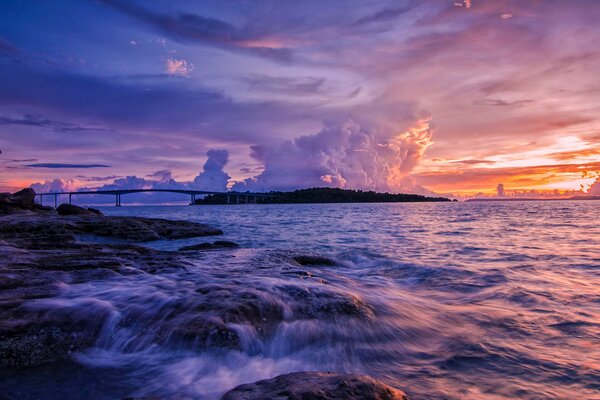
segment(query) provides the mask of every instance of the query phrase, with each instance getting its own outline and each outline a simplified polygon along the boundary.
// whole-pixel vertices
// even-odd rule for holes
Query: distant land
[[[453,200],[442,197],[430,197],[414,194],[403,194],[381,193],[370,191],[353,190],[334,188],[309,188],[286,192],[273,191],[268,193],[273,197],[255,197],[251,195],[248,196],[243,192],[227,194],[216,194],[207,196],[203,199],[198,199],[195,204],[199,205],[210,204],[228,204],[228,196],[229,198],[229,203],[237,203],[231,199],[237,196],[242,200],[239,202],[255,202],[261,204],[280,204],[303,203],[381,203],[404,202],[449,202]]]
[[[505,202],[508,201],[554,201],[577,200],[600,200],[600,196],[571,196],[573,197],[559,198],[547,198],[525,197],[501,197],[479,198],[475,198],[466,200],[466,202],[478,202],[501,201]]]

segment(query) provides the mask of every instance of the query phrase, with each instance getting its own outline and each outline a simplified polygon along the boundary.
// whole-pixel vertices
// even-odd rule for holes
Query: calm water
[[[600,399],[600,202],[563,202],[292,205],[177,206],[104,208],[104,213],[191,220],[213,224],[225,231],[224,238],[242,244],[233,261],[223,251],[197,260],[198,271],[167,276],[86,284],[66,290],[65,301],[97,300],[115,310],[116,319],[136,307],[158,308],[189,295],[182,279],[197,292],[201,285],[236,285],[243,294],[248,287],[262,296],[276,296],[270,289],[280,284],[282,279],[240,266],[267,250],[313,251],[333,257],[340,265],[333,267],[303,267],[336,291],[354,296],[373,310],[368,320],[290,318],[269,328],[266,336],[244,330],[242,351],[201,352],[184,349],[174,350],[144,341],[144,333],[108,324],[95,349],[74,356],[79,366],[100,379],[86,398],[113,398],[117,394],[185,396],[214,399],[237,384],[298,370],[327,370],[366,373],[405,390],[412,399]],[[196,239],[173,242],[155,242],[152,246],[168,250],[201,241]],[[59,394],[75,383],[65,378],[53,389]],[[316,288],[318,280],[301,282],[305,290]],[[143,329],[159,329],[154,321]]]

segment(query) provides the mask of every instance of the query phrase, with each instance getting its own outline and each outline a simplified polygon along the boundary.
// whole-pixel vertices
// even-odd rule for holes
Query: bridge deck
[[[276,197],[272,194],[256,192],[228,192],[206,191],[197,190],[175,189],[116,189],[112,190],[82,191],[60,192],[55,192],[41,193],[37,194],[40,198],[40,204],[42,204],[44,196],[54,196],[55,208],[58,204],[58,196],[63,195],[69,195],[69,204],[71,204],[73,194],[74,195],[115,195],[115,206],[121,206],[121,195],[137,193],[174,193],[190,195],[191,200],[190,204],[194,204],[196,200],[196,195],[220,195],[227,196],[227,203],[229,203],[232,196],[233,196],[238,204],[240,197],[245,198],[247,203],[249,198],[253,198],[255,203],[257,197]]]

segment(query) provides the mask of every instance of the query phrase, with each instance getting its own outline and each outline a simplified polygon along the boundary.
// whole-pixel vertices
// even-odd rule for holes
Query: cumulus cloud
[[[221,149],[216,150],[209,150],[207,153],[208,158],[203,167],[203,171],[198,175],[190,185],[193,188],[198,190],[217,191],[226,191],[228,182],[231,177],[223,170],[229,160],[229,154],[227,150]]]
[[[54,180],[46,180],[43,182],[39,182],[33,183],[30,187],[35,190],[36,193],[62,192],[76,191],[78,186],[76,180],[52,179]]]
[[[188,76],[196,67],[191,63],[190,63],[183,59],[178,59],[170,58],[166,60],[166,70],[167,74],[171,75]]]
[[[179,182],[174,179],[170,170],[159,170],[147,175],[148,179],[134,175],[123,177],[118,177],[111,183],[96,187],[81,186],[81,181],[57,179],[34,183],[30,186],[38,193],[98,190],[139,189],[167,189],[216,191],[223,192],[227,190],[227,186],[230,176],[223,170],[229,159],[228,150],[218,149],[207,151],[207,159],[201,172],[190,182]],[[135,203],[181,201],[186,199],[179,194],[164,193],[156,194],[143,193],[128,195],[127,200]],[[112,198],[100,196],[77,198],[91,200],[96,203],[113,202]],[[88,179],[81,179],[88,182],[94,180]]]
[[[283,143],[279,146],[253,146],[252,157],[264,164],[264,171],[257,176],[235,184],[232,189],[257,191],[272,190],[291,190],[300,188],[325,186],[386,191],[397,191],[414,189],[408,176],[422,157],[424,152],[432,142],[432,133],[428,119],[418,120],[412,129],[402,132],[379,132],[375,129],[363,127],[351,120],[338,124],[327,125],[317,134],[304,136]]]
[[[598,177],[593,184],[589,187],[588,192],[587,190],[588,195],[599,196],[600,196],[600,177]]]

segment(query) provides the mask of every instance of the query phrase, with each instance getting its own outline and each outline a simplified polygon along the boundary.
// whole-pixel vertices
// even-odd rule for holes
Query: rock
[[[73,352],[92,345],[102,325],[103,319],[107,317],[108,309],[103,313],[87,310],[77,313],[72,310],[57,310],[44,313],[36,312],[25,312],[15,307],[12,315],[3,312],[0,324],[0,368],[18,368],[41,365],[65,359]]]
[[[25,188],[13,194],[9,197],[9,201],[14,204],[15,204],[21,208],[29,209],[34,207],[34,202],[36,194],[34,190],[30,188]]]
[[[87,210],[86,214],[59,216],[48,213],[37,213],[10,215],[5,216],[0,219],[0,238],[28,249],[57,248],[75,245],[75,235],[86,234],[125,241],[142,242],[163,239],[178,239],[223,234],[220,230],[204,224],[185,221],[175,221],[134,217],[114,217],[97,215]]]
[[[296,372],[249,384],[241,385],[226,393],[221,400],[262,400],[266,399],[275,400],[408,400],[407,396],[401,391],[367,376],[351,374],[342,374],[319,372]]]
[[[29,367],[68,359],[73,351],[82,351],[93,345],[112,314],[118,311],[119,324],[109,329],[126,329],[134,343],[195,351],[222,350],[256,351],[257,345],[272,339],[282,329],[296,330],[294,323],[309,329],[299,331],[295,342],[320,340],[319,328],[338,319],[365,329],[372,324],[373,309],[356,294],[327,283],[322,279],[335,272],[325,268],[300,268],[289,252],[240,249],[234,252],[196,254],[192,252],[169,252],[111,240],[78,241],[78,235],[85,234],[136,241],[216,234],[222,232],[206,225],[183,221],[92,215],[60,216],[54,213],[25,213],[0,216],[0,368]],[[216,241],[208,244],[212,248],[236,247],[234,242]],[[103,284],[119,296],[104,298]]]
[[[97,215],[104,215],[101,211],[95,208],[90,208],[92,207],[88,208],[87,209],[87,210]]]
[[[48,208],[40,206],[34,202],[36,195],[34,189],[26,188],[12,194],[8,193],[0,193],[0,214],[10,214],[22,212],[25,210],[40,211],[48,210]]]
[[[335,261],[325,257],[317,255],[302,254],[300,255],[296,255],[292,256],[293,260],[302,265],[319,265],[332,266],[336,265]]]
[[[185,246],[177,250],[180,251],[185,251],[206,250],[211,250],[227,248],[237,248],[241,246],[235,242],[227,241],[216,241],[212,243],[207,242],[201,243],[195,245]]]
[[[87,209],[76,205],[62,203],[56,210],[58,214],[63,216],[70,215],[101,215],[100,210],[91,211],[91,209]]]

